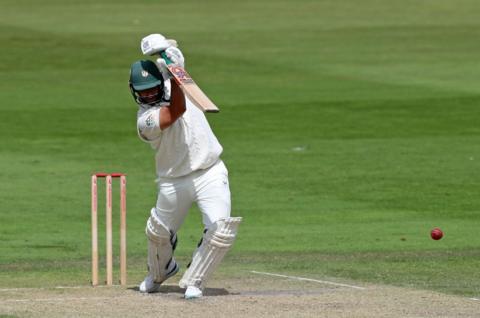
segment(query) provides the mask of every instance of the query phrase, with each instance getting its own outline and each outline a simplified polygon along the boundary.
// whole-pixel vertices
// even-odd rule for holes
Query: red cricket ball
[[[435,229],[431,230],[431,238],[435,240],[439,240],[443,237],[443,233],[441,229],[439,228],[433,228]]]

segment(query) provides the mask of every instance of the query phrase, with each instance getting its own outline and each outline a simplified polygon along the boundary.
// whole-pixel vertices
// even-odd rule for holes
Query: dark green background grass
[[[180,3],[153,1],[39,1],[3,0],[0,6],[0,134],[0,286],[43,286],[89,284],[90,250],[90,174],[94,171],[121,171],[128,174],[128,227],[130,283],[137,283],[145,273],[146,244],[144,234],[145,220],[156,199],[153,152],[135,136],[136,108],[127,87],[129,64],[140,58],[139,41],[146,34],[160,32],[179,41],[190,73],[221,109],[221,114],[207,115],[225,150],[223,158],[229,168],[234,215],[244,216],[238,240],[219,271],[219,275],[248,275],[251,270],[265,271],[341,281],[384,283],[475,296],[480,294],[479,183],[480,155],[480,79],[479,4],[475,1],[420,0],[408,1],[184,1]],[[185,265],[201,233],[199,212],[194,209],[180,232],[179,258]],[[438,225],[445,231],[445,238],[437,242],[429,239],[429,231]]]

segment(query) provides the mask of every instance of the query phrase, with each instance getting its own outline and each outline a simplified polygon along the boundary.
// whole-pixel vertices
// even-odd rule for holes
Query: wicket
[[[113,286],[113,269],[112,236],[112,178],[120,178],[120,285],[126,285],[127,277],[127,265],[126,242],[126,175],[121,173],[96,173],[91,175],[91,223],[92,245],[92,285],[97,287],[98,283],[99,262],[98,249],[98,213],[97,178],[105,178],[106,186],[106,277],[106,285]]]

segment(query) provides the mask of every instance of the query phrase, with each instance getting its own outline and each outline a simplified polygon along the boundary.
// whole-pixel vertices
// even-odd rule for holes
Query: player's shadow
[[[157,293],[158,294],[169,294],[176,293],[183,294],[185,293],[185,289],[175,285],[162,285]],[[206,296],[223,296],[230,295],[230,293],[224,288],[207,288],[203,289],[203,295]],[[138,286],[129,288],[128,289],[139,292],[139,290]]]

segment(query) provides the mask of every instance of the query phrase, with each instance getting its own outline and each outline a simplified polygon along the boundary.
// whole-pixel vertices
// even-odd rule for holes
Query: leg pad
[[[221,219],[213,224],[213,226],[204,233],[201,244],[195,251],[190,265],[185,273],[179,283],[180,287],[185,288],[188,286],[195,286],[199,288],[202,288],[207,280],[218,266],[227,252],[231,247],[236,237],[238,226],[243,218],[239,217],[230,217]]]

